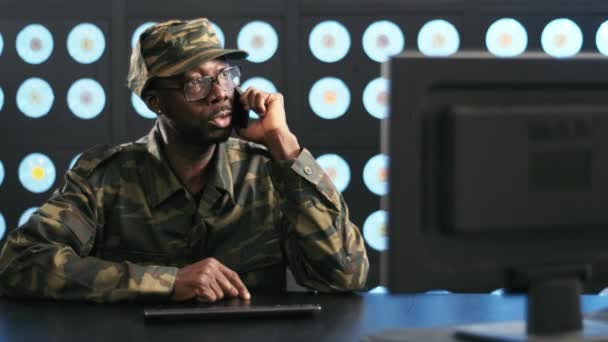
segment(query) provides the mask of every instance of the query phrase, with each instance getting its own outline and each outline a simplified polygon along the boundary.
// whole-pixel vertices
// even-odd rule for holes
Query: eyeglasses
[[[214,82],[217,82],[222,89],[226,91],[230,91],[240,85],[240,78],[241,74],[239,66],[232,66],[222,70],[214,76],[197,77],[190,80],[184,84],[182,88],[174,87],[154,87],[157,89],[174,89],[178,90],[183,89],[184,95],[187,101],[194,101],[202,99],[208,96],[211,91]]]

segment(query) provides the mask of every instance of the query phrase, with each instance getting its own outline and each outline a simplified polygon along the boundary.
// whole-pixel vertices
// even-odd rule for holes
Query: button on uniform
[[[304,172],[308,175],[311,175],[312,174],[312,170],[311,167],[307,166],[304,168]]]

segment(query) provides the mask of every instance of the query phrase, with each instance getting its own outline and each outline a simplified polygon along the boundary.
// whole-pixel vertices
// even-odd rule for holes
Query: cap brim
[[[235,60],[247,58],[248,54],[246,51],[237,49],[226,49],[219,48],[215,49],[208,49],[201,53],[190,58],[185,63],[181,63],[178,67],[170,67],[157,73],[156,77],[169,77],[181,74],[209,60],[212,60],[220,57],[224,57]]]

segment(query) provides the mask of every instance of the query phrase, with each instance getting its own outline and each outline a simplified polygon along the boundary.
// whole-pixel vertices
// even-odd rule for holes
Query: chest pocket
[[[194,207],[188,202],[184,202],[182,207],[173,201],[170,205],[161,205],[153,210],[146,206],[132,207],[128,210],[123,206],[117,206],[115,211],[111,215],[104,228],[104,240],[103,255],[106,259],[116,261],[128,261],[142,265],[149,264],[172,266],[182,266],[190,262],[191,256],[190,240],[200,221],[194,213]]]

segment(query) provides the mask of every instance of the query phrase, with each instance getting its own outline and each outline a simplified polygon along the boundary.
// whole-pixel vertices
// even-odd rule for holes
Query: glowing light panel
[[[96,80],[86,78],[75,81],[68,90],[67,99],[69,109],[71,110],[73,114],[82,119],[92,119],[99,115],[105,107],[106,99],[105,93],[103,88]]]
[[[0,240],[2,240],[6,231],[6,222],[2,214],[0,212]]]
[[[250,54],[247,58],[250,62],[259,63],[269,60],[275,53],[278,47],[278,35],[276,31],[269,23],[262,21],[253,21],[243,26],[237,36],[237,44],[238,48],[244,50]]]
[[[34,77],[26,80],[19,86],[16,99],[19,110],[26,116],[32,118],[39,118],[47,114],[50,110],[54,101],[54,95],[51,86],[43,79]]]
[[[497,296],[502,296],[506,295],[506,292],[504,288],[499,288],[494,290],[489,294]]]
[[[33,207],[26,209],[22,214],[19,219],[18,224],[19,227],[26,223],[34,212],[39,208],[37,207]]]
[[[386,194],[388,189],[388,173],[389,159],[387,155],[383,154],[379,154],[369,159],[364,167],[363,174],[364,183],[372,193],[382,196]]]
[[[41,193],[50,189],[54,182],[56,175],[54,163],[46,155],[39,153],[33,153],[26,156],[21,162],[18,169],[19,179],[22,185],[29,191],[35,193]]]
[[[606,21],[600,25],[597,31],[596,36],[596,45],[598,50],[601,54],[606,55],[608,56],[608,21]]]
[[[387,221],[388,214],[385,210],[380,210],[375,212],[368,216],[363,225],[363,235],[365,240],[369,246],[378,251],[385,251],[388,246]]]
[[[339,61],[348,53],[351,43],[350,34],[344,25],[337,21],[329,20],[317,24],[312,30],[309,36],[309,48],[314,56],[321,61],[328,63]]]
[[[137,94],[133,93],[132,92],[131,98],[131,102],[133,107],[137,114],[138,114],[142,117],[148,119],[156,119],[157,115],[156,113],[149,109],[149,108],[145,103]]]
[[[400,28],[393,22],[386,20],[382,20],[373,23],[368,26],[364,32],[362,40],[363,48],[369,58],[377,62],[384,62],[388,60],[390,56],[397,54],[403,51],[405,44],[405,40],[404,35]]]
[[[486,34],[486,46],[489,52],[498,57],[513,57],[523,53],[526,49],[528,42],[528,36],[526,30],[523,25],[516,20],[511,18],[503,18],[494,22],[489,28]]]
[[[346,84],[340,79],[333,77],[324,77],[313,84],[309,93],[309,103],[311,108],[315,114],[324,119],[335,119],[343,115],[350,106],[350,92]]]
[[[425,23],[419,32],[417,41],[418,43],[418,49],[425,55],[435,57],[448,56],[458,51],[460,40],[459,34],[454,25],[447,21],[442,19],[436,19]]]
[[[135,48],[141,34],[148,28],[156,24],[156,22],[147,22],[143,24],[142,24],[135,29],[132,35],[131,40],[131,48]]]
[[[350,182],[351,176],[350,168],[347,162],[340,156],[336,154],[325,154],[316,158],[317,163],[322,167],[333,183],[336,187],[338,191],[342,192],[346,189]]]
[[[73,157],[74,158],[70,161],[69,165],[68,170],[72,169],[75,165],[79,158],[81,157],[82,153],[80,153]]]
[[[103,32],[95,25],[91,23],[82,23],[75,26],[70,32],[67,39],[67,46],[70,56],[76,61],[83,64],[89,64],[97,61],[102,55],[105,49],[105,38]]]
[[[363,104],[369,114],[376,118],[381,119],[388,117],[389,93],[389,80],[379,77],[369,82],[365,88],[363,94]]]
[[[16,49],[18,54],[26,63],[33,64],[38,64],[42,63],[48,59],[53,51],[54,43],[53,38],[49,30],[45,26],[38,24],[30,24],[23,28],[18,34],[16,40]]]
[[[558,58],[566,58],[576,55],[581,49],[583,41],[583,35],[579,26],[572,20],[565,18],[560,18],[550,21],[545,27],[541,35],[541,44],[545,52],[549,55]]]
[[[213,29],[222,47],[226,46],[225,45],[225,37],[222,29],[216,24],[214,22],[210,22]]]
[[[369,291],[369,293],[376,294],[384,294],[388,293],[388,291],[386,287],[382,286],[378,286],[373,289]]]

